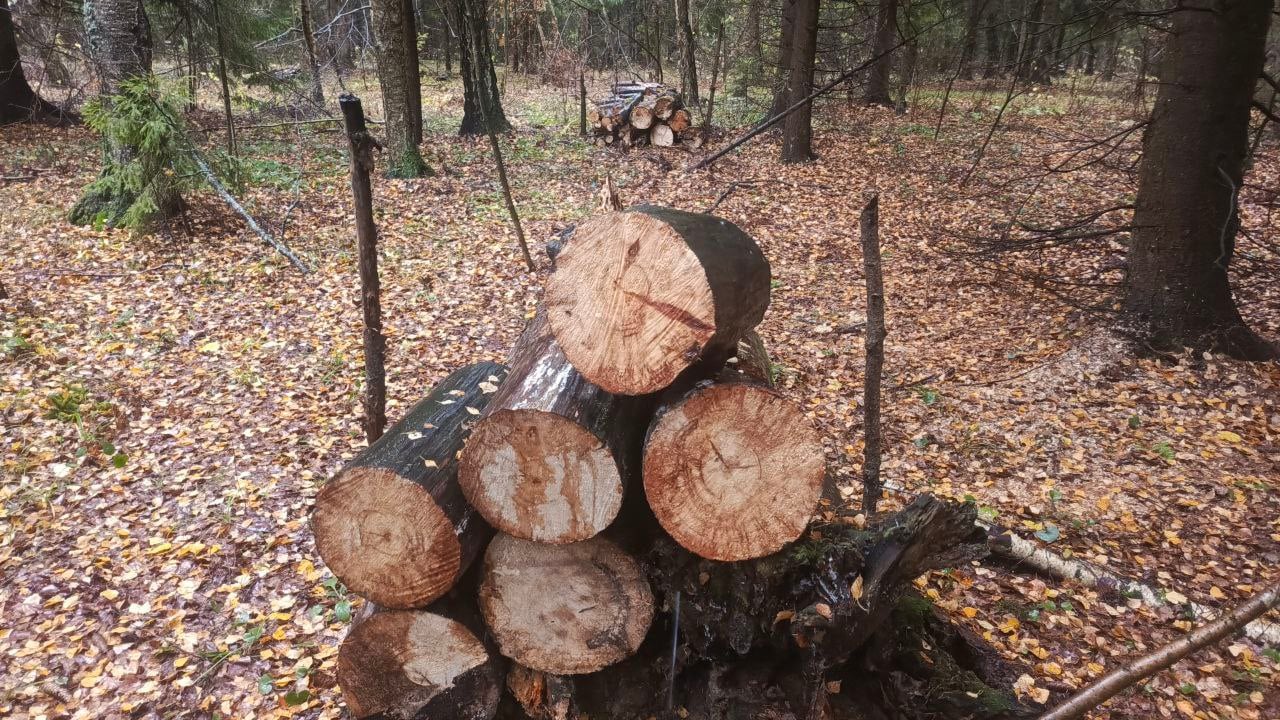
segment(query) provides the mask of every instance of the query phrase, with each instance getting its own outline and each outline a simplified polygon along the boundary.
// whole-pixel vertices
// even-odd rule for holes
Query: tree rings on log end
[[[483,577],[479,592],[480,609],[503,654],[532,669],[559,675],[591,673],[627,658],[640,647],[654,615],[653,595],[639,564],[610,541],[601,538],[565,545],[544,545],[501,534],[492,541],[485,556]]]
[[[462,624],[443,616],[421,611],[383,611],[375,614],[354,627],[341,645],[337,661],[337,679],[348,707],[356,718],[375,716],[386,718],[449,718],[453,720],[489,720],[495,716],[501,694],[501,679],[483,643]]]
[[[600,214],[582,223],[560,257],[546,287],[545,303],[552,330],[567,359],[588,380],[609,392],[637,396],[662,389],[697,358],[716,330],[715,305],[710,284],[696,254],[675,230],[657,218],[642,212],[629,211]]]
[[[778,551],[803,533],[819,500],[825,476],[825,457],[820,437],[799,407],[771,389],[748,383],[715,384],[694,391],[661,414],[650,431],[643,462],[644,487],[649,504],[661,525],[680,545],[704,558],[731,562],[759,557]]]
[[[469,501],[494,528],[519,538],[554,544],[577,542],[591,538],[607,527],[618,514],[623,499],[623,485],[616,461],[609,448],[586,428],[562,416],[532,409],[501,410],[477,423],[460,460],[459,482]]]
[[[386,608],[420,608],[448,592],[460,573],[461,549],[454,525],[427,490],[388,469],[359,467],[350,469],[324,485],[317,496],[311,521],[317,549],[326,565],[352,591]]]

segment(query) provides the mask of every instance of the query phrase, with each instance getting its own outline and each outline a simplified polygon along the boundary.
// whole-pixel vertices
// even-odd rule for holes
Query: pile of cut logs
[[[985,544],[970,508],[926,498],[869,529],[829,509],[810,527],[828,482],[822,441],[803,408],[773,387],[767,352],[754,329],[766,312],[771,288],[770,265],[751,236],[721,218],[647,205],[596,215],[578,226],[561,251],[539,306],[504,366],[486,361],[456,370],[321,489],[311,521],[319,554],[336,577],[370,602],[339,650],[337,675],[347,706],[356,717],[488,719],[498,716],[538,718],[621,718],[663,716],[676,706],[688,717],[710,717],[716,703],[735,692],[733,703],[800,716],[847,671],[874,678],[848,659],[883,633],[902,595],[920,573],[977,558]]]
[[[587,115],[588,124],[593,130],[598,145],[619,145],[627,148],[651,144],[660,147],[669,147],[677,143],[682,143],[696,149],[703,144],[702,130],[692,126],[692,115],[684,106],[679,92],[659,83],[623,83],[612,85],[610,97],[595,103]]]

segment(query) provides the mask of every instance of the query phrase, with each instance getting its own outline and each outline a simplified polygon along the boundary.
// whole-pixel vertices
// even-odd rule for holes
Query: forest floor
[[[457,83],[427,83],[425,155],[439,175],[418,181],[376,180],[384,313],[388,334],[389,416],[394,420],[452,368],[481,359],[502,360],[535,305],[548,267],[540,245],[566,224],[592,213],[599,181],[609,172],[626,203],[646,201],[705,211],[735,182],[716,210],[757,238],[774,267],[773,303],[761,329],[785,386],[824,432],[830,461],[853,499],[861,464],[862,338],[845,326],[861,322],[864,303],[856,226],[865,191],[879,190],[888,310],[884,421],[890,508],[921,492],[977,501],[982,514],[1065,553],[1165,589],[1170,604],[1155,609],[1119,595],[988,563],[934,574],[919,583],[938,606],[1026,667],[1019,691],[1032,701],[1080,687],[1133,654],[1161,645],[1189,626],[1183,597],[1212,607],[1232,604],[1280,576],[1280,368],[1195,355],[1137,359],[1107,330],[1108,316],[1077,305],[1107,303],[1106,289],[1080,288],[1069,298],[1020,277],[1046,267],[1105,282],[1117,280],[1116,247],[970,262],[947,253],[960,231],[996,228],[1020,191],[1038,188],[1028,208],[1059,216],[1132,198],[1126,174],[1100,162],[1070,176],[1043,173],[1045,153],[1130,123],[1123,104],[1096,98],[1083,106],[1062,91],[1018,98],[973,178],[962,183],[1002,98],[970,92],[955,97],[941,140],[932,138],[938,95],[925,95],[907,116],[831,102],[818,113],[815,164],[781,166],[777,138],[764,136],[704,173],[681,172],[694,156],[680,149],[622,152],[594,148],[573,134],[577,110],[568,92],[513,80],[506,103],[519,129],[504,142],[517,200],[541,267],[533,274],[522,267],[485,143],[453,136],[461,101]],[[5,127],[0,134],[0,175],[27,177],[1,181],[0,278],[11,297],[0,302],[0,460],[0,716],[20,718],[341,716],[333,674],[337,646],[358,603],[319,563],[306,522],[318,486],[364,444],[360,429],[361,327],[344,136],[312,125],[244,130],[241,141],[251,177],[245,204],[315,269],[303,277],[206,193],[193,195],[189,224],[149,237],[69,225],[65,213],[99,167],[95,140],[85,128]],[[1241,640],[1196,655],[1111,702],[1096,718],[1196,717],[1259,720],[1280,717],[1280,652]],[[1242,271],[1235,280],[1251,324],[1280,338],[1280,283]],[[1256,236],[1275,236],[1275,222],[1245,193],[1244,224]],[[1280,156],[1269,140],[1254,171],[1257,185],[1274,187]],[[243,124],[272,122],[271,115],[244,113]],[[211,112],[196,124],[219,126]]]

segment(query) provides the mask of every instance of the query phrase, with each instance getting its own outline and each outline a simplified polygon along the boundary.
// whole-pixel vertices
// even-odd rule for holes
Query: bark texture
[[[752,238],[728,221],[709,215],[643,205],[625,211],[598,215],[581,224],[557,260],[557,268],[548,282],[544,301],[552,331],[569,362],[590,381],[611,392],[636,396],[665,389],[685,369],[701,359],[716,367],[733,354],[739,340],[762,319],[770,297],[769,264]]]
[[[304,45],[305,54],[310,74],[311,90],[311,100],[320,106],[324,103],[324,99],[320,66],[315,46],[312,24],[310,0],[299,0],[300,22]]]
[[[1206,0],[1185,5],[1172,14],[1172,31],[1160,75],[1159,93],[1145,137],[1129,253],[1124,308],[1146,342],[1161,350],[1184,346],[1225,351],[1242,359],[1276,358],[1277,347],[1256,336],[1245,324],[1233,299],[1228,274],[1239,224],[1238,198],[1248,146],[1247,133],[1254,88],[1263,66],[1265,47],[1273,0],[1228,0],[1216,4]]]
[[[389,177],[408,178],[429,176],[433,174],[421,156],[417,145],[421,135],[420,82],[418,77],[416,43],[411,44],[408,39],[413,35],[414,19],[412,12],[406,12],[406,0],[372,0],[372,15],[379,84],[381,89],[385,116],[385,147],[387,154],[387,173]]]
[[[382,606],[393,608],[423,607],[447,592],[481,551],[491,532],[468,504],[457,482],[457,457],[477,413],[484,409],[506,372],[496,363],[478,363],[461,369],[448,376],[375,443],[356,456],[318,495],[311,521],[319,553],[331,570],[348,588]]]
[[[891,95],[890,78],[893,62],[893,51],[897,41],[897,16],[899,0],[879,0],[876,18],[876,28],[872,53],[875,60],[869,71],[864,97],[866,103],[892,107],[893,103]]]
[[[503,111],[490,46],[486,0],[451,0],[460,33],[460,62],[464,88],[464,113],[460,129],[462,135],[483,134],[491,128],[496,132],[506,132],[512,128]]]
[[[677,31],[678,46],[680,57],[681,80],[683,85],[682,91],[692,104],[696,106],[700,103],[696,57],[696,38],[689,0],[674,0]]]
[[[793,36],[787,87],[787,107],[808,96],[813,91],[813,79],[816,57],[817,35],[820,0],[795,0],[795,16],[793,26]],[[784,124],[781,160],[788,163],[807,162],[814,158],[812,147],[812,103],[806,103],[786,117]]]

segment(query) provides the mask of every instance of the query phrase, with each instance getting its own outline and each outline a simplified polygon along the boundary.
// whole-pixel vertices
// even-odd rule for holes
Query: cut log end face
[[[670,226],[643,212],[615,212],[596,216],[579,226],[573,243],[563,252],[547,285],[545,303],[553,333],[569,361],[589,381],[615,394],[640,395],[663,389],[696,359],[715,332],[715,305],[707,276],[694,252]]]
[[[646,495],[656,518],[672,537],[684,547],[707,559],[731,561],[760,557],[777,551],[803,534],[820,497],[825,472],[822,442],[800,407],[766,388],[744,382],[708,386],[691,394],[662,414],[655,424],[646,445],[643,470]]]
[[[453,620],[431,613],[419,611],[388,611],[375,614],[359,624],[350,632],[340,648],[337,664],[337,678],[349,709],[355,717],[417,718],[434,704],[451,717],[479,718],[492,717],[496,709],[500,687],[486,648],[465,626]]]
[[[512,536],[547,543],[569,543],[589,539],[610,525],[622,505],[623,485],[616,462],[607,446],[582,426],[557,414],[527,409],[501,410],[479,422],[469,439],[460,464],[459,481],[470,502],[492,526]]]
[[[327,566],[352,591],[386,608],[422,607],[446,593],[458,577],[461,561],[461,549],[454,526],[427,490],[387,469],[357,467],[349,470],[323,486],[317,498],[311,522],[318,551]]]
[[[598,537],[582,543],[551,546],[500,535],[490,545],[485,558],[484,577],[479,594],[481,610],[503,654],[530,668],[558,675],[590,673],[627,658],[640,647],[654,615],[653,595],[639,565],[613,543]]]

